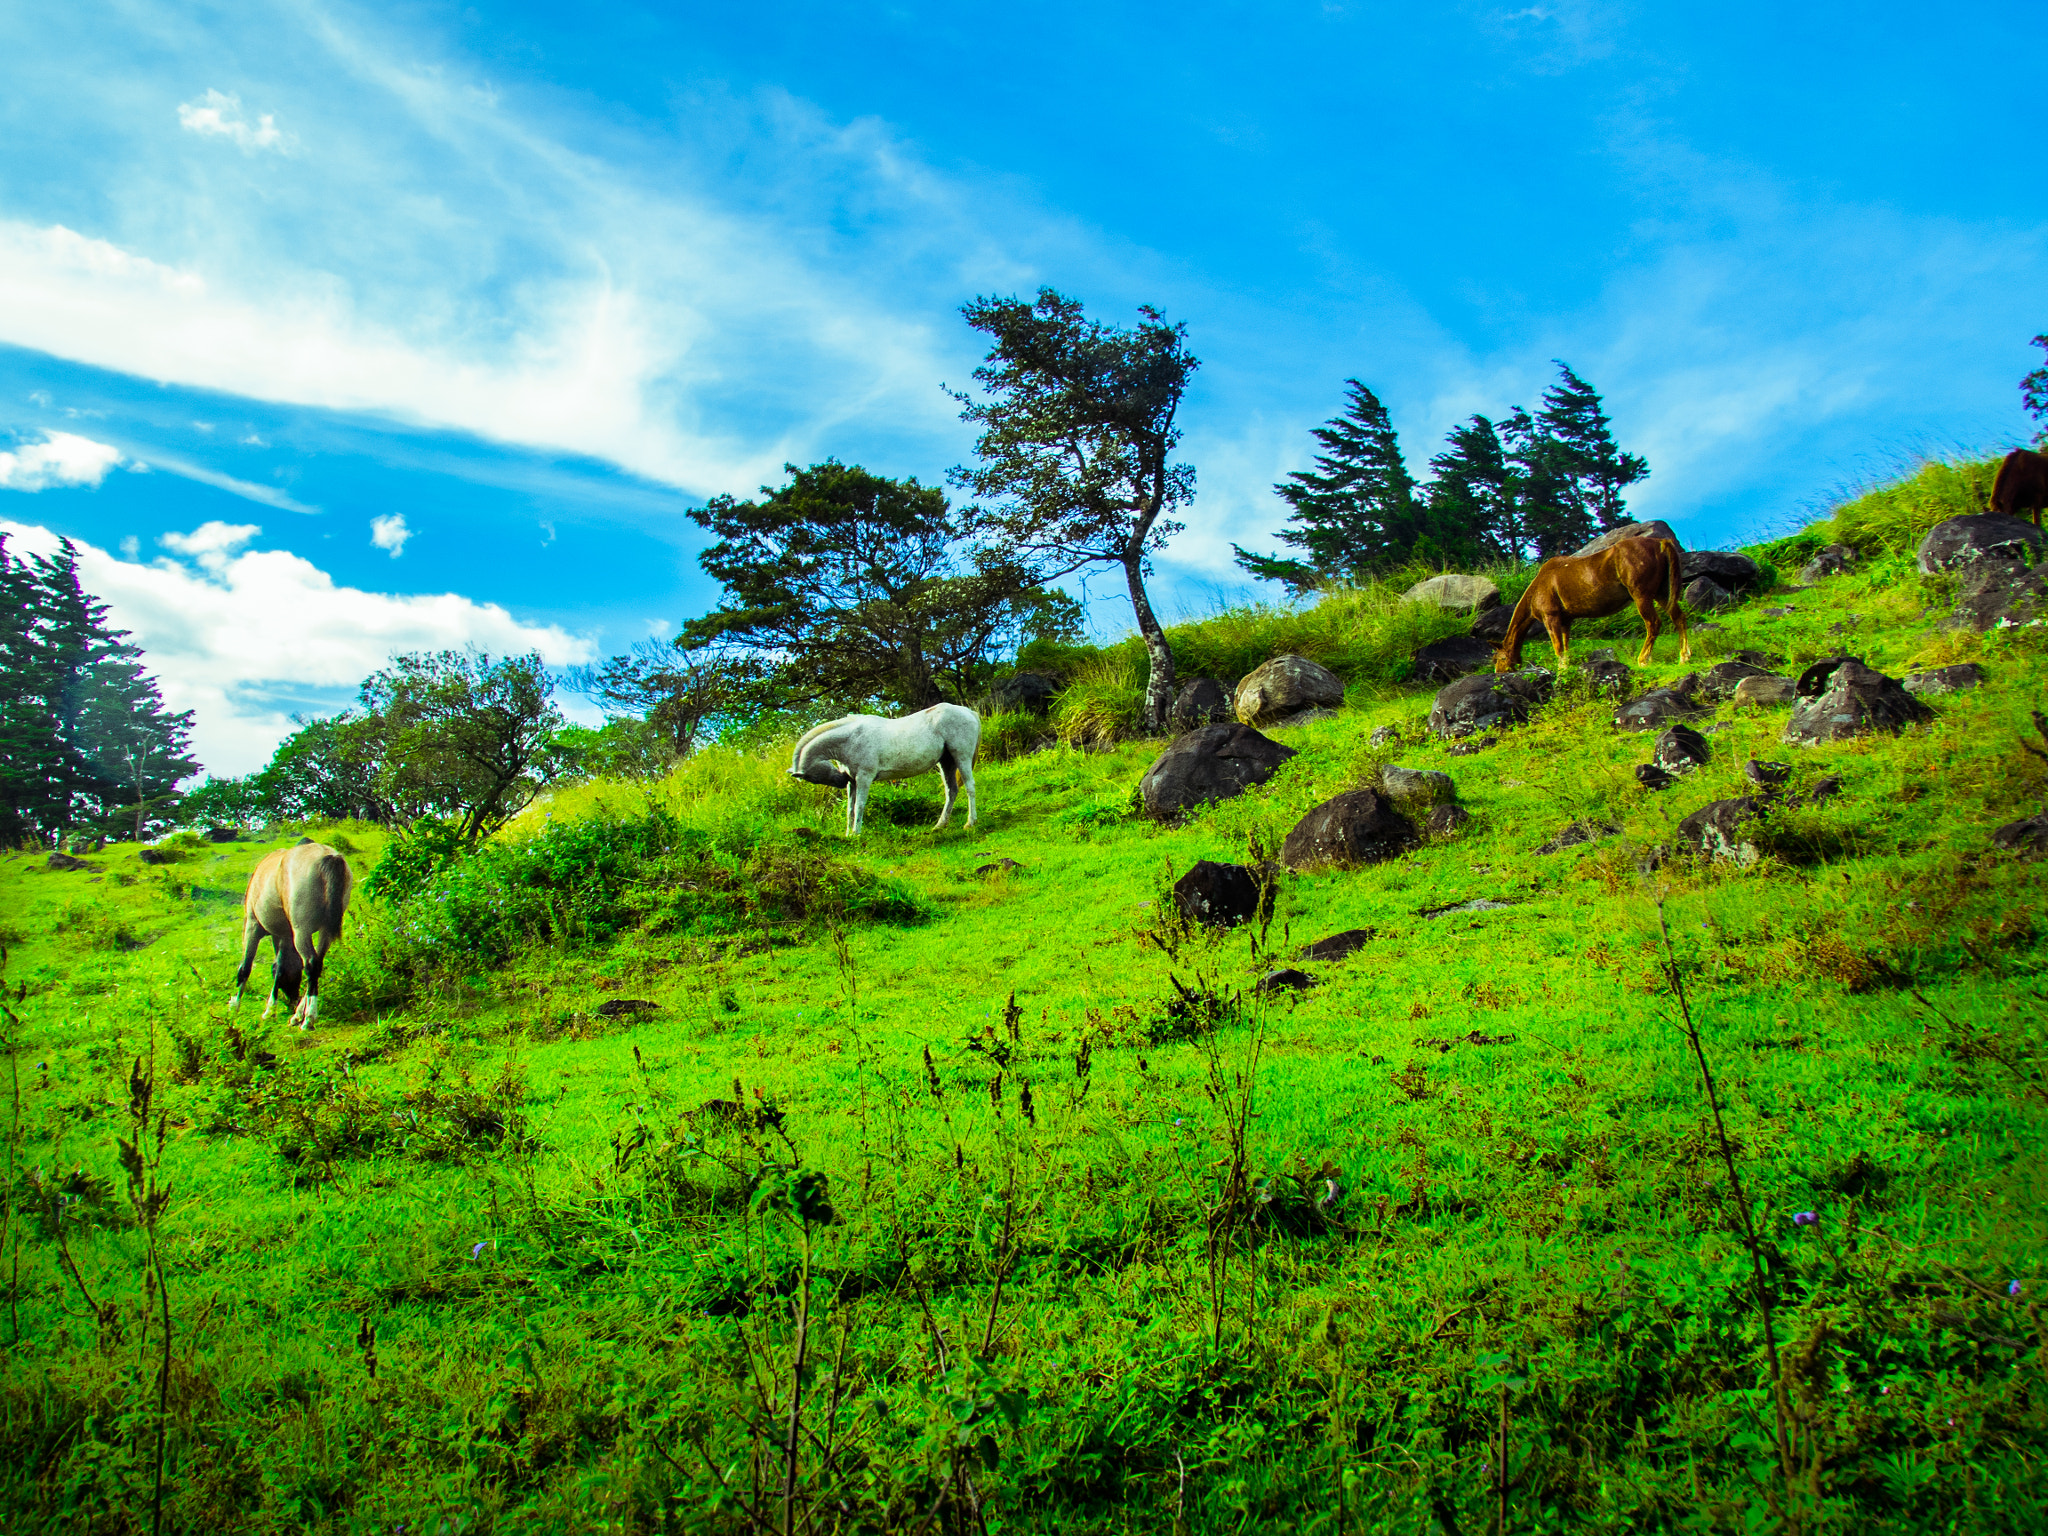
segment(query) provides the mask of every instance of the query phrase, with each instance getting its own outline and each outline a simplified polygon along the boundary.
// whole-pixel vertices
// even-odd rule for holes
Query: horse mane
[[[801,735],[793,750],[793,764],[799,771],[805,763],[807,754],[815,742],[826,733],[836,730],[854,717],[848,716],[828,721],[812,727]]]

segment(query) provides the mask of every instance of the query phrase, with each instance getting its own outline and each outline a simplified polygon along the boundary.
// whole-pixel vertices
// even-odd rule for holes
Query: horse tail
[[[1675,541],[1667,539],[1659,541],[1659,547],[1666,563],[1667,589],[1664,600],[1669,613],[1682,622],[1682,617],[1679,607],[1682,553]]]

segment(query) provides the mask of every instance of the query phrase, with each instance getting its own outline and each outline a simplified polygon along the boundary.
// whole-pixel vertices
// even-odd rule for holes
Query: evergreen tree
[[[1573,525],[1604,531],[1627,523],[1622,491],[1649,475],[1646,459],[1619,451],[1598,393],[1563,362],[1557,361],[1561,381],[1546,391],[1536,422],[1547,441],[1551,463],[1558,476],[1560,492]]]
[[[1517,558],[1539,560],[1571,552],[1592,538],[1595,530],[1575,490],[1566,449],[1544,430],[1541,420],[1517,405],[1500,425],[1508,471],[1508,485],[1514,510],[1510,524]]]
[[[2020,387],[2023,408],[2034,418],[2038,428],[2034,440],[2036,448],[2048,448],[2048,361],[2022,377]],[[2031,344],[2048,352],[2048,333],[2034,337]]]
[[[1518,482],[1495,424],[1482,414],[1451,429],[1445,450],[1430,461],[1432,479],[1425,492],[1433,538],[1450,558],[1475,564],[1518,559],[1522,548],[1518,501]]]
[[[1397,436],[1383,405],[1369,388],[1354,378],[1346,381],[1350,397],[1345,412],[1313,431],[1321,447],[1313,469],[1293,472],[1273,489],[1291,507],[1288,523],[1277,536],[1307,557],[1297,560],[1255,554],[1233,545],[1239,565],[1259,578],[1280,581],[1297,593],[1332,580],[1356,581],[1410,559],[1431,530],[1400,452]]]

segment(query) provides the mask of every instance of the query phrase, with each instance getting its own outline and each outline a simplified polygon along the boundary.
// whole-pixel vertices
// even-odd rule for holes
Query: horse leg
[[[958,768],[959,776],[964,785],[967,801],[967,811],[965,825],[970,828],[976,824],[976,807],[971,758],[960,761]]]
[[[873,773],[856,773],[854,783],[849,787],[850,809],[851,816],[848,836],[857,836],[860,831],[865,807],[873,780]]]
[[[938,767],[944,786],[944,801],[934,831],[945,827],[954,807],[957,795],[956,776],[956,761],[950,746],[941,751]]]
[[[1646,627],[1645,639],[1636,664],[1640,666],[1647,664],[1652,658],[1654,642],[1660,632],[1655,593],[1631,592],[1636,608]],[[1681,654],[1681,661],[1685,659]]]
[[[288,1009],[296,1013],[303,964],[294,942],[289,936],[284,941],[272,936],[275,955],[273,966],[273,986],[261,1017],[265,1022],[269,1019],[281,992]]]
[[[245,916],[244,955],[235,980],[235,986],[227,1006],[230,1014],[238,1007],[254,966],[256,954],[266,931],[253,916]]]
[[[1560,676],[1567,665],[1570,639],[1569,622],[1562,615],[1546,612],[1541,616],[1545,629],[1552,644]]]
[[[296,948],[306,980],[306,997],[292,1015],[292,1021],[302,1029],[308,1028],[317,1021],[319,983],[324,967],[324,958],[331,941],[328,933],[324,931],[299,935]]]

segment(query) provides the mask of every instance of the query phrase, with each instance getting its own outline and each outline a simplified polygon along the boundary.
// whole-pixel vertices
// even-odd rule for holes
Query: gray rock
[[[1684,607],[1689,612],[1712,611],[1731,606],[1738,600],[1710,576],[1701,575],[1685,585],[1682,595]]]
[[[1471,820],[1470,813],[1461,806],[1454,803],[1436,805],[1429,810],[1424,822],[1424,830],[1432,837],[1443,837],[1451,834]]]
[[[1981,685],[1987,678],[1983,667],[1976,663],[1964,663],[1934,670],[1907,674],[1901,682],[1906,692],[1922,697],[1931,697],[1971,690]]]
[[[1630,730],[1660,730],[1669,725],[1699,718],[1707,712],[1695,703],[1691,694],[1675,686],[1651,690],[1623,704],[1616,714],[1614,722],[1617,727]]]
[[[100,867],[60,851],[51,853],[47,860],[47,868],[57,871],[95,871]]]
[[[1685,726],[1671,726],[1661,733],[1654,744],[1652,758],[1655,765],[1671,773],[1682,775],[1706,764],[1710,758],[1710,747],[1704,736]]]
[[[1917,551],[1918,567],[1924,575],[1958,570],[1989,560],[2037,565],[2048,550],[2048,539],[2040,528],[2030,522],[2000,514],[1988,513],[1951,518],[1933,527],[1922,540]]]
[[[1676,834],[1681,845],[1695,849],[1718,861],[1731,861],[1745,867],[1757,861],[1761,852],[1754,839],[1753,823],[1764,808],[1764,802],[1752,796],[1714,801],[1687,816],[1679,823]]]
[[[1159,820],[1177,817],[1200,804],[1231,798],[1267,780],[1296,752],[1247,726],[1218,724],[1188,732],[1175,739],[1153,763],[1141,782],[1140,791],[1146,814]]]
[[[1018,861],[1005,857],[975,868],[974,872],[978,877],[1021,869],[1023,865]]]
[[[1463,914],[1508,909],[1513,903],[1491,898],[1477,898],[1462,902],[1433,908],[1423,909],[1418,915],[1426,919],[1432,919]]]
[[[1646,789],[1653,791],[1663,790],[1678,782],[1677,777],[1654,764],[1641,764],[1635,770],[1635,775],[1639,783]]]
[[[1625,538],[1644,537],[1677,542],[1676,536],[1666,523],[1660,520],[1652,520],[1647,522],[1627,524],[1601,534],[1574,552],[1576,556],[1588,555],[1605,549]]]
[[[1723,551],[1690,551],[1681,556],[1680,582],[1689,584],[1703,577],[1710,579],[1727,592],[1736,593],[1753,586],[1761,576],[1761,570],[1755,561],[1741,554]]]
[[[1818,660],[1803,670],[1797,681],[1795,690],[1798,698],[1809,699],[1817,697],[1826,691],[1835,672],[1842,665],[1852,662],[1863,666],[1862,658],[1837,655]]]
[[[1982,632],[2001,624],[2020,625],[2048,616],[2048,571],[2030,568],[2022,559],[1986,559],[1964,568],[1955,610],[1946,627],[1966,627]]]
[[[1418,683],[1439,685],[1476,672],[1488,671],[1494,668],[1497,646],[1469,635],[1451,637],[1425,645],[1413,653],[1414,680]]]
[[[1298,959],[1316,962],[1334,962],[1346,959],[1374,937],[1374,930],[1361,928],[1343,931],[1305,946],[1298,953]]]
[[[1205,860],[1197,862],[1172,888],[1172,898],[1189,920],[1206,927],[1229,927],[1259,916],[1262,903],[1269,908],[1274,897],[1271,880],[1262,882],[1255,871],[1244,866]]]
[[[1315,980],[1305,972],[1291,968],[1282,968],[1267,973],[1256,985],[1254,990],[1264,995],[1287,991],[1304,991],[1316,986]]]
[[[1455,681],[1437,692],[1429,719],[1431,729],[1441,737],[1454,740],[1503,726],[1526,723],[1531,711],[1549,698],[1553,684],[1552,676],[1539,668],[1519,672],[1478,674]]]
[[[1389,725],[1375,728],[1369,737],[1370,745],[1375,747],[1399,744],[1404,738],[1403,729],[1397,725]]]
[[[1822,548],[1801,570],[1799,580],[1803,583],[1811,584],[1825,577],[1845,573],[1856,563],[1856,552],[1848,545],[1832,544]]]
[[[1238,720],[1254,726],[1273,722],[1317,708],[1333,709],[1343,704],[1344,686],[1334,673],[1312,660],[1292,654],[1276,657],[1261,665],[1239,683],[1233,704]]]
[[[651,1000],[623,998],[605,1000],[594,1009],[595,1015],[606,1018],[639,1017],[657,1012],[658,1005]]]
[[[992,699],[997,712],[1020,711],[1042,716],[1047,714],[1060,689],[1058,681],[1049,675],[1031,672],[1023,672],[999,681],[992,688]]]
[[[1280,861],[1288,869],[1305,870],[1373,864],[1397,857],[1419,842],[1415,828],[1383,797],[1369,788],[1343,793],[1308,812],[1289,833],[1282,846]]]
[[[1452,573],[1446,573],[1418,582],[1403,594],[1403,601],[1427,603],[1442,608],[1470,611],[1488,610],[1501,604],[1500,589],[1491,581],[1481,576]]]
[[[1471,626],[1470,634],[1475,638],[1497,647],[1503,642],[1511,625],[1513,612],[1511,607],[1504,605],[1482,612]]]
[[[1744,679],[1771,675],[1767,668],[1741,660],[1726,660],[1709,667],[1700,677],[1696,695],[1701,699],[1718,702],[1732,698],[1739,685]]]
[[[1854,660],[1845,660],[1831,672],[1825,692],[1797,704],[1781,738],[1786,744],[1806,746],[1853,739],[1879,730],[1896,734],[1908,724],[1930,718],[1934,711],[1905,691],[1897,681]]]
[[[1751,706],[1789,704],[1795,701],[1797,694],[1794,680],[1779,676],[1758,675],[1745,678],[1737,684],[1731,699],[1737,706]]]
[[[1633,685],[1633,672],[1628,666],[1609,654],[1592,658],[1583,663],[1581,670],[1588,679],[1596,693],[1605,694],[1618,702],[1627,699]]]
[[[1433,770],[1413,770],[1394,765],[1385,765],[1378,770],[1374,787],[1403,811],[1413,814],[1435,805],[1456,801],[1456,786],[1448,774]]]
[[[1169,717],[1175,727],[1183,732],[1198,729],[1209,724],[1226,723],[1232,720],[1232,702],[1230,696],[1218,681],[1208,678],[1196,678],[1185,683],[1178,692]]]
[[[1589,819],[1571,822],[1547,842],[1539,846],[1535,851],[1538,855],[1545,855],[1619,835],[1619,827]]]
[[[1785,784],[1793,771],[1791,765],[1759,761],[1752,759],[1745,763],[1743,773],[1750,781],[1765,790],[1776,790]]]
[[[2001,826],[1992,833],[1991,842],[1995,848],[2015,853],[2022,862],[2036,862],[2048,857],[2048,811]]]

